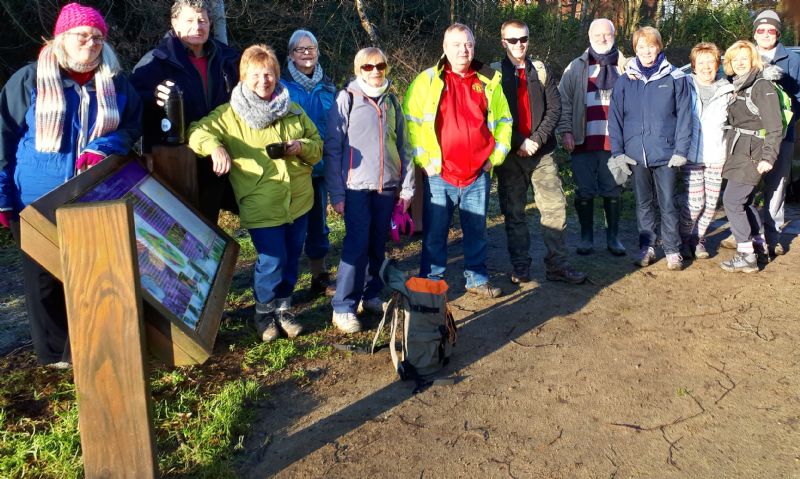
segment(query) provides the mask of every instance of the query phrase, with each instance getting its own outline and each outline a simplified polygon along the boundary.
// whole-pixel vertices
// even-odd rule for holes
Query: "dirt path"
[[[249,436],[238,473],[243,477],[510,477],[515,478],[726,477],[800,478],[800,242],[756,275],[726,274],[717,265],[733,253],[725,250],[711,260],[694,262],[683,272],[667,272],[664,260],[644,270],[636,270],[629,258],[614,258],[602,248],[592,256],[573,260],[576,266],[589,272],[592,284],[577,286],[545,282],[540,268],[533,283],[517,290],[504,278],[507,263],[502,226],[491,230],[490,269],[496,281],[512,293],[497,300],[479,300],[463,295],[459,242],[452,247],[455,265],[448,271],[460,333],[451,371],[460,379],[454,386],[434,387],[413,397],[410,384],[396,381],[387,356],[345,355],[302,390],[288,383],[271,391],[272,399],[258,411],[260,419]],[[627,237],[625,243],[631,253],[636,239]],[[711,238],[714,248],[727,230]],[[540,265],[542,253],[539,249],[533,265]],[[791,215],[800,224],[796,208]],[[787,244],[795,237],[784,235]]]

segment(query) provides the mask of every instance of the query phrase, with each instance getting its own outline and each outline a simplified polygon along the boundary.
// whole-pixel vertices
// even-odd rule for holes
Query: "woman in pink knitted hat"
[[[0,225],[10,229],[19,244],[18,212],[24,207],[74,176],[112,154],[126,154],[140,135],[141,121],[141,100],[122,72],[118,59],[106,41],[108,27],[102,15],[96,9],[71,2],[60,11],[54,30],[54,38],[43,46],[37,61],[22,68],[11,77],[0,94]],[[40,363],[68,368],[70,358],[63,288],[59,281],[23,253],[23,269],[28,315],[34,347]]]

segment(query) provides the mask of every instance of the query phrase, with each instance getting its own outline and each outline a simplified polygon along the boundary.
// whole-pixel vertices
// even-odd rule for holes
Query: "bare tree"
[[[374,26],[369,19],[366,13],[364,2],[364,0],[355,0],[355,4],[362,28],[365,30],[373,46],[379,46],[380,43],[377,32]]]

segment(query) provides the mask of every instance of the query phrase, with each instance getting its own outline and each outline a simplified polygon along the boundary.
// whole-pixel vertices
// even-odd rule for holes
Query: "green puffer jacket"
[[[241,225],[246,229],[278,226],[292,222],[310,210],[314,202],[311,175],[312,168],[322,157],[322,141],[317,129],[300,106],[293,102],[286,116],[259,130],[252,129],[236,114],[229,103],[222,105],[200,120],[191,124],[188,134],[188,146],[199,156],[209,156],[219,146],[224,146],[232,160],[230,180],[240,212]],[[266,144],[298,140],[302,143],[302,153],[297,156],[288,156],[275,161],[266,154]]]

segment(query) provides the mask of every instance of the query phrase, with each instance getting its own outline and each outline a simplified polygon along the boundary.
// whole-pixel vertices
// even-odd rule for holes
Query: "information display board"
[[[58,253],[58,239],[55,221],[55,210],[62,205],[121,199],[129,199],[133,205],[137,261],[139,266],[149,345],[154,354],[168,363],[178,365],[204,362],[211,354],[238,253],[238,244],[216,225],[209,224],[190,206],[156,176],[145,169],[138,158],[110,157],[31,204],[21,213],[22,249],[57,277],[62,277]]]

